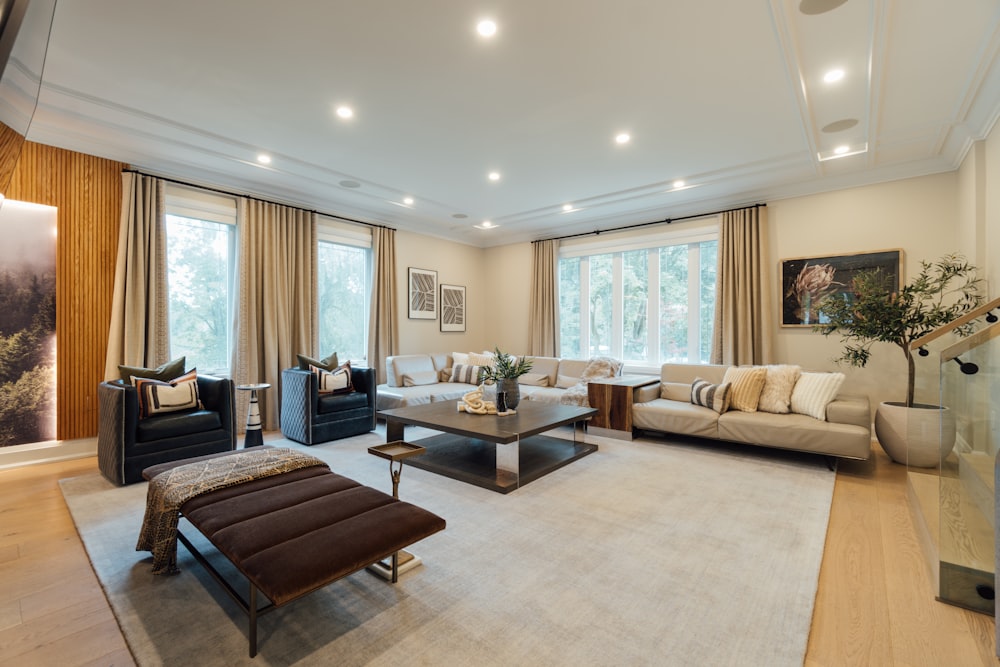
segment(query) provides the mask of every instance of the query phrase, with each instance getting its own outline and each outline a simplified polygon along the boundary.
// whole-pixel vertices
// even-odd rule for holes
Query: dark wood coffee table
[[[505,494],[597,450],[597,446],[577,440],[576,423],[587,419],[596,413],[596,409],[521,400],[515,415],[500,416],[471,414],[457,411],[457,400],[379,411],[379,415],[386,420],[387,442],[404,440],[404,425],[420,426],[443,433],[415,441],[426,449],[425,454],[407,461],[409,465]],[[573,424],[573,441],[542,435],[556,427]]]

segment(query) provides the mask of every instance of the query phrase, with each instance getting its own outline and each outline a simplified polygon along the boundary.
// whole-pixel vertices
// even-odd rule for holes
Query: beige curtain
[[[169,336],[166,252],[164,181],[132,172],[122,172],[123,193],[111,319],[107,347],[105,379],[112,380],[120,377],[117,365],[156,367],[170,360]]]
[[[369,327],[367,358],[369,366],[376,369],[377,381],[381,383],[386,382],[385,358],[398,352],[397,298],[396,271],[395,230],[381,227],[372,227],[373,275]]]
[[[766,231],[767,210],[764,205],[722,213],[720,227],[715,322],[713,337],[712,363],[732,365],[768,364],[772,357],[772,322],[775,315],[772,311],[766,252]]]
[[[318,346],[317,279],[317,237],[315,213],[242,197],[238,205],[239,247],[238,307],[235,330],[236,347],[233,360],[234,378],[237,384],[267,382],[272,388],[258,393],[263,430],[277,429],[281,370],[297,364],[297,353],[313,354]],[[237,394],[237,415],[246,415],[249,393],[240,390]],[[241,429],[245,427],[244,420],[238,418]]]
[[[529,319],[528,323],[530,335],[528,355],[557,357],[559,328],[558,317],[558,240],[547,240],[533,243],[533,264]]]

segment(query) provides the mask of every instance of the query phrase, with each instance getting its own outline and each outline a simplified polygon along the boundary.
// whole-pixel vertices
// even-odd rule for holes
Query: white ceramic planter
[[[948,407],[920,404],[907,408],[903,402],[881,402],[877,409],[875,417],[875,430],[878,441],[891,459],[898,463],[915,467],[936,467],[951,451],[954,446],[956,435],[954,416]]]

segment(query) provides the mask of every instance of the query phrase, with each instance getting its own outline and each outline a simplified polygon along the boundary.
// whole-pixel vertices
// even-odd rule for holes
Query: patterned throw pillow
[[[312,365],[309,366],[309,370],[315,374],[317,378],[318,394],[336,394],[349,393],[353,391],[350,362],[345,362],[344,364],[331,371]]]
[[[328,371],[335,371],[339,366],[338,355],[336,351],[322,360],[316,360],[302,354],[297,355],[300,370],[309,370],[313,367]]]
[[[791,409],[791,396],[795,385],[801,373],[801,368],[796,365],[768,365],[764,386],[759,399],[758,410],[764,412],[782,414],[789,413]]]
[[[833,400],[844,381],[845,377],[843,373],[824,373],[802,372],[793,390],[791,398],[791,412],[808,415],[820,420],[826,420],[826,408],[829,402]]]
[[[168,381],[137,377],[132,378],[136,388],[139,410],[139,419],[145,419],[155,415],[197,408],[201,407],[199,399],[196,368],[187,373]]]
[[[765,382],[767,372],[765,367],[759,366],[744,366],[740,367],[730,367],[726,371],[722,382],[732,384],[730,399],[730,409],[748,412],[756,412],[759,398]]]
[[[731,385],[725,382],[715,385],[704,379],[696,377],[691,387],[691,403],[697,405],[710,408],[719,414],[723,413],[729,409],[730,395]]]
[[[133,378],[143,378],[154,379],[167,382],[184,374],[184,368],[186,361],[185,356],[180,358],[170,361],[154,369],[139,367],[133,367],[122,365],[118,366],[122,381],[126,384],[133,385]]]
[[[463,383],[476,385],[480,384],[483,370],[481,366],[471,365],[456,364],[453,368],[448,381],[458,383]]]

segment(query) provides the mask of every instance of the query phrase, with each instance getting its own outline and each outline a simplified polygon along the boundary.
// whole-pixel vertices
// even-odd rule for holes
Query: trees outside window
[[[318,303],[320,348],[315,354],[326,355],[336,351],[340,360],[365,361],[367,357],[368,321],[371,274],[371,249],[327,240],[320,240],[318,251]]]

